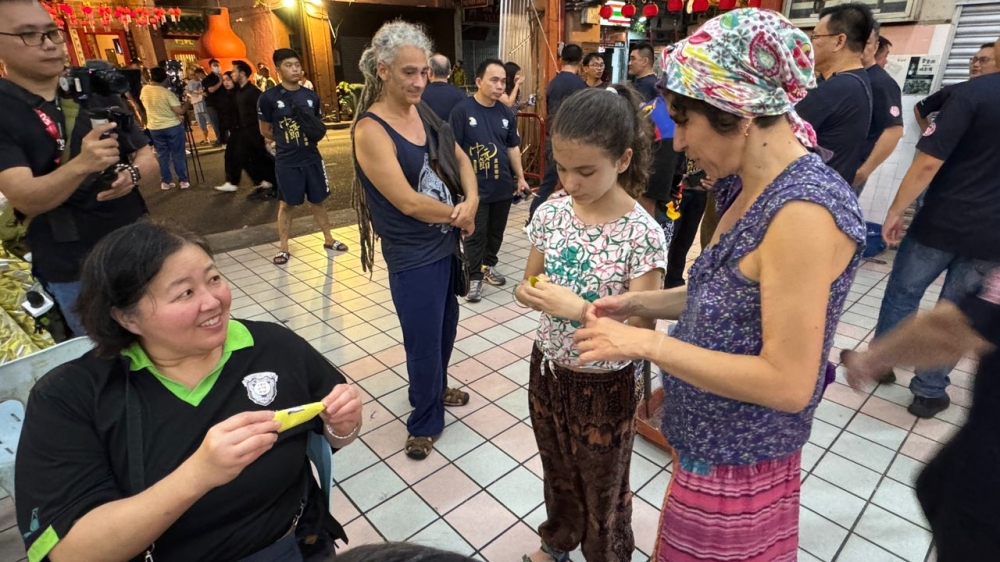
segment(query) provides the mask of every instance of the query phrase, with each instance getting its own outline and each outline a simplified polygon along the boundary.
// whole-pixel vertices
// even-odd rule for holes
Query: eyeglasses
[[[591,68],[596,68],[594,69],[601,68],[605,68],[605,64],[590,64],[592,65],[587,65]]]
[[[65,32],[61,29],[53,29],[45,32],[34,32],[10,33],[0,32],[0,35],[6,36],[19,37],[26,46],[33,47],[43,45],[46,38],[52,43],[57,45],[65,43],[66,39]]]
[[[970,60],[970,64],[978,64],[985,65],[993,61],[993,57],[971,57]]]
[[[811,40],[815,40],[816,38],[827,37],[835,37],[843,34],[841,33],[835,33],[833,34],[811,34],[810,37]]]

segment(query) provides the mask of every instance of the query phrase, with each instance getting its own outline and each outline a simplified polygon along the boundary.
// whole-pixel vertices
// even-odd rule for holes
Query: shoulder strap
[[[869,87],[866,88],[864,82],[860,77],[855,74],[851,72],[845,72],[844,75],[850,76],[854,79],[861,83],[862,86],[868,100],[870,113],[874,109],[872,108],[873,102],[871,89],[871,85],[869,82]]]
[[[144,469],[144,452],[142,438],[142,411],[137,394],[133,388],[132,374],[127,364],[128,360],[123,358],[119,364],[124,366],[125,372],[125,399],[126,421],[127,457],[129,476],[129,486],[131,495],[137,495],[146,489]],[[155,548],[155,542],[148,547],[144,554],[144,561],[153,562],[152,552]]]
[[[138,397],[133,386],[132,375],[126,365],[125,389],[126,430],[127,436],[127,454],[129,473],[129,486],[132,496],[145,490],[144,453],[142,438],[142,412]]]

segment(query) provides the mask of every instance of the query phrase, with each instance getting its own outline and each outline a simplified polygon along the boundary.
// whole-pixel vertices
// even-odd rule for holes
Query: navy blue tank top
[[[359,166],[355,163],[355,169],[365,193],[374,232],[380,237],[383,255],[390,273],[396,273],[428,265],[449,256],[453,253],[457,243],[458,230],[447,224],[427,224],[404,214],[390,203],[375,187]],[[394,143],[399,164],[408,183],[414,190],[450,206],[454,205],[450,191],[429,165],[428,147],[414,144],[398,133],[385,121],[373,113],[364,113],[361,118],[370,118],[382,125]]]

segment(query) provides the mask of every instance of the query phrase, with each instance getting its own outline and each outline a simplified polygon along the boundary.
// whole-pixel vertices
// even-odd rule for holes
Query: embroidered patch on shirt
[[[276,385],[278,377],[276,373],[270,372],[260,372],[251,374],[245,377],[242,381],[247,390],[249,399],[256,404],[262,406],[266,406],[273,402],[276,397],[277,392]]]

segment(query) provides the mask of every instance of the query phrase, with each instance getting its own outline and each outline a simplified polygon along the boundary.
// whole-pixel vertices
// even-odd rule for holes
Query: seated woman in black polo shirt
[[[155,561],[236,561],[257,554],[254,560],[301,560],[292,530],[311,476],[306,455],[308,433],[321,431],[334,449],[354,441],[361,427],[361,394],[308,343],[280,324],[230,320],[231,291],[217,270],[206,242],[193,235],[145,221],[118,229],[98,244],[84,264],[79,312],[96,352],[56,368],[41,379],[32,390],[16,459],[17,520],[31,559],[122,561],[143,557],[152,548]],[[319,417],[279,434],[274,411],[315,402],[326,405]]]

